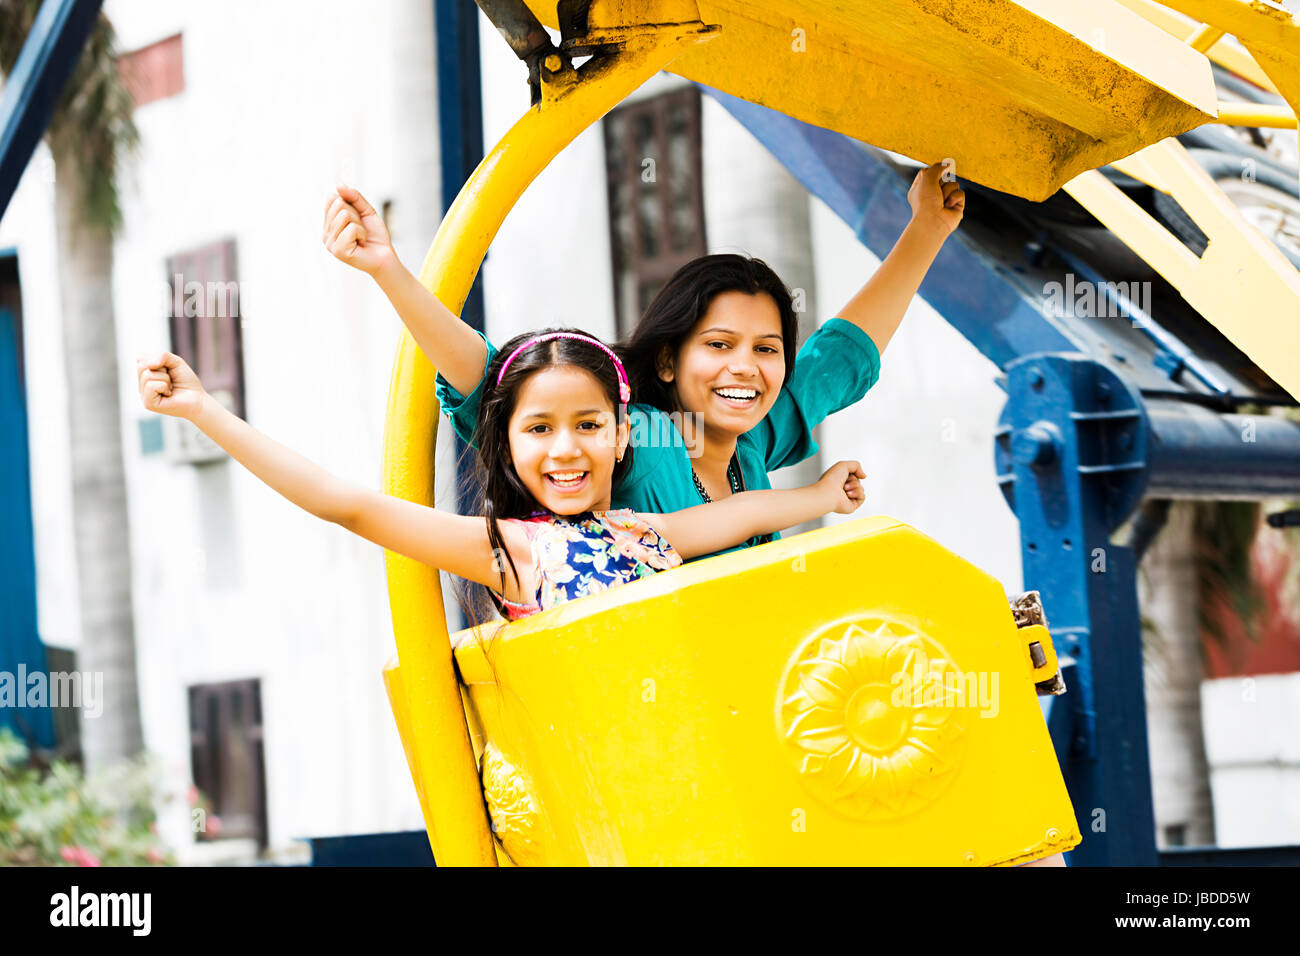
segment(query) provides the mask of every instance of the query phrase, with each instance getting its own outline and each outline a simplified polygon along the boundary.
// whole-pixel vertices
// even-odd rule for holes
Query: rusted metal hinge
[[[1036,591],[1027,591],[1010,599],[1011,608],[1024,647],[1028,657],[1037,692],[1041,696],[1065,694],[1066,687],[1060,672],[1056,653],[1047,624],[1040,593]]]

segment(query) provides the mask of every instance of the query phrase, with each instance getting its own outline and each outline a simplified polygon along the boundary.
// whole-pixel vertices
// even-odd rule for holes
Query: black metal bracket
[[[474,0],[479,7],[505,39],[515,55],[527,65],[531,105],[537,105],[541,99],[541,82],[543,70],[550,76],[572,68],[570,57],[555,45],[544,27],[522,0]],[[573,29],[576,22],[585,27],[589,0],[577,3],[559,3],[560,21],[563,28]]]

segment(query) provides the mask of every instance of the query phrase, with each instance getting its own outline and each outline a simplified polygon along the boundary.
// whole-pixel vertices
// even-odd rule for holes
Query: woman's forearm
[[[324,520],[342,524],[347,522],[362,489],[345,482],[262,433],[223,407],[206,394],[199,412],[191,421],[232,457],[272,489],[296,505]]]
[[[786,528],[816,519],[834,508],[823,489],[811,485],[789,490],[760,490],[738,493],[720,501],[693,507],[661,517],[666,539],[685,558],[708,554],[738,545],[757,535],[776,533]]]
[[[898,241],[869,280],[838,314],[840,318],[850,321],[868,334],[882,353],[898,328],[920,285],[947,237],[947,231],[927,221],[914,218],[904,230]]]
[[[744,492],[733,495],[717,504],[724,506],[731,502],[736,512],[735,516],[722,519],[736,522],[744,532],[732,544],[739,543],[757,535],[772,534],[795,525],[815,520],[830,510],[824,493],[815,484],[793,489],[768,489]]]
[[[394,257],[391,263],[375,274],[375,279],[422,351],[452,387],[467,396],[481,381],[487,359],[487,350],[478,334],[448,309],[408,270]]]

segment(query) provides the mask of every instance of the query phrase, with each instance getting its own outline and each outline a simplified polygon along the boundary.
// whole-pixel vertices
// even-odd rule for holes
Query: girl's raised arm
[[[859,479],[866,475],[857,461],[842,461],[832,465],[815,484],[791,490],[761,490],[738,493],[720,501],[701,505],[669,514],[650,514],[642,515],[684,559],[710,554],[741,544],[756,535],[774,533],[832,512],[850,514],[861,505],[864,497]]]
[[[187,419],[268,486],[299,507],[393,551],[467,579],[493,587],[500,587],[499,563],[490,546],[484,519],[447,513],[345,482],[260,432],[210,398],[189,366],[173,353],[165,353],[137,360],[140,395],[146,410]],[[528,544],[512,525],[502,524],[503,537],[518,568],[527,568],[531,557]]]
[[[451,386],[464,395],[470,394],[482,378],[487,360],[487,350],[478,334],[440,302],[398,259],[382,217],[358,191],[341,184],[326,203],[323,242],[336,258],[370,275],[384,292],[419,347]]]

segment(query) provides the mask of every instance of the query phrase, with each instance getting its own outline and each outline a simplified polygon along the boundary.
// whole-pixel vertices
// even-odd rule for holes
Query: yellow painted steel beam
[[[1087,172],[1066,185],[1066,190],[1176,288],[1185,299],[1293,397],[1300,399],[1300,274],[1273,244],[1257,231],[1176,140],[1165,140],[1113,165],[1173,197],[1210,241],[1200,258],[1097,171]]]
[[[1210,26],[1232,33],[1250,53],[1294,112],[1300,113],[1300,19],[1285,8],[1268,0],[1161,0],[1165,5]]]
[[[455,313],[461,309],[486,251],[508,212],[535,177],[573,138],[662,68],[684,48],[712,35],[697,21],[644,30],[620,39],[616,50],[591,58],[579,72],[559,64],[543,70],[541,102],[528,111],[481,162],[444,218],[420,272],[420,281]],[[496,859],[452,658],[437,570],[392,552],[386,555],[390,603],[400,668],[386,673],[389,690],[437,865],[495,865]],[[434,446],[439,410],[434,394],[435,369],[405,332],[393,367],[384,444],[385,491],[389,494],[427,504],[433,504]],[[647,2],[639,8],[652,12],[656,5]]]
[[[1294,39],[1295,21],[1294,15],[1280,4],[1269,0],[1158,0],[1165,6],[1204,24],[1232,34],[1248,48],[1252,42],[1271,47],[1284,48]]]
[[[1247,50],[1271,82],[1273,90],[1285,100],[1293,116],[1300,113],[1300,18],[1272,0],[1160,0],[1164,5],[1209,27],[1232,33]],[[1296,175],[1300,183],[1300,169]]]
[[[1224,30],[1208,26],[1200,27],[1187,41],[1191,47],[1199,52],[1206,53],[1225,35]]]
[[[1295,113],[1287,105],[1275,105],[1231,102],[1220,104],[1218,122],[1227,125],[1289,129],[1297,128],[1297,119]]]
[[[1277,89],[1248,51],[1232,38],[1225,36],[1212,45],[1208,51],[1204,51],[1210,60],[1250,81],[1269,93],[1278,94]],[[1203,25],[1152,0],[1117,0],[1123,5],[1180,40],[1190,41],[1202,30]]]
[[[1045,198],[1074,176],[1213,119],[1217,103],[1208,59],[1112,0],[871,0],[699,0],[699,18],[720,25],[721,37],[707,45],[685,51],[670,67],[672,72],[800,119],[927,163],[951,157],[964,178],[1036,201]],[[637,4],[592,0],[591,18],[628,16]],[[550,27],[558,25],[554,0],[526,0],[536,15]]]

